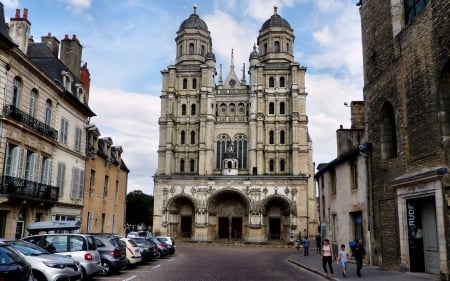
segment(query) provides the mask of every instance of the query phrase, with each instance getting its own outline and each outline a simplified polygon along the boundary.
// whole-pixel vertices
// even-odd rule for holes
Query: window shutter
[[[84,171],[82,170],[80,170],[79,184],[79,188],[78,193],[79,191],[78,197],[79,199],[83,199],[84,189]]]
[[[37,154],[33,153],[30,155],[29,172],[29,180],[31,181],[35,181],[36,165],[36,155]]]
[[[12,163],[11,169],[11,173],[10,175],[14,177],[18,177],[19,164],[20,152],[20,148],[15,146],[12,152],[12,159],[11,163]]]
[[[72,170],[72,176],[71,193],[71,197],[72,199],[76,199],[78,197],[76,197],[79,191],[78,190],[79,176],[79,171],[77,168],[73,167]]]

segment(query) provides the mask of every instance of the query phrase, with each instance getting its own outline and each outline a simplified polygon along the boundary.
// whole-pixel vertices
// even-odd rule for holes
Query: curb
[[[336,277],[328,276],[324,273],[320,271],[315,269],[315,268],[310,267],[303,264],[302,264],[291,257],[288,257],[288,261],[293,264],[294,264],[311,272],[321,276],[322,277],[328,279],[328,280],[339,281],[339,279],[334,278]]]

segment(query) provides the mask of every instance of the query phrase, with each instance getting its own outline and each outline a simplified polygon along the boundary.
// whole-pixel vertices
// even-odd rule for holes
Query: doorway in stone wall
[[[280,239],[281,235],[281,219],[279,218],[269,218],[269,239]]]
[[[183,237],[187,237],[187,238],[191,237],[192,231],[192,216],[181,216],[181,236]]]

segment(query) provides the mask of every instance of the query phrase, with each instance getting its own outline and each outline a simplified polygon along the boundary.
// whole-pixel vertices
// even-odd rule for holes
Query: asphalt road
[[[103,277],[98,276],[93,279],[96,281],[145,281],[149,280],[168,281],[289,281],[293,280],[300,281],[305,281],[326,280],[321,277],[300,268],[288,262],[287,257],[293,254],[292,249],[282,248],[244,247],[229,246],[195,245],[177,245],[177,249],[175,254],[162,259],[156,260],[121,271],[120,273],[109,276]]]

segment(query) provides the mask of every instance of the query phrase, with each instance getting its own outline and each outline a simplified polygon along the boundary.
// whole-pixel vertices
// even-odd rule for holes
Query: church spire
[[[231,52],[231,58],[230,71],[234,71],[234,49],[232,49]]]

